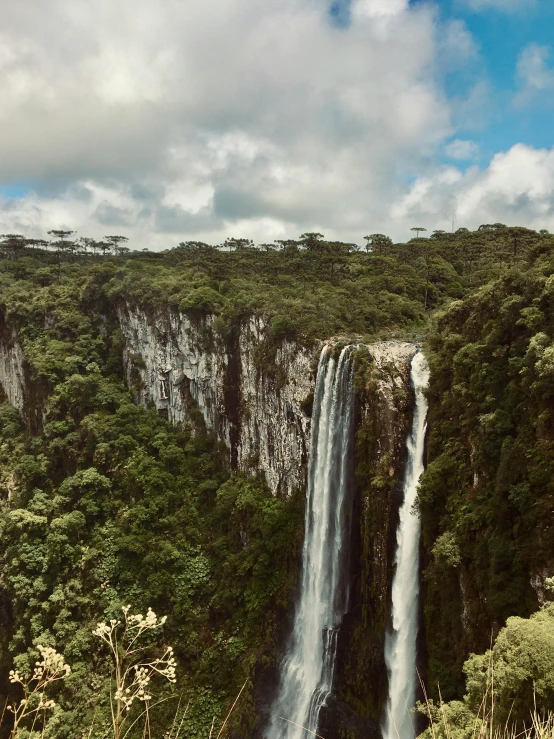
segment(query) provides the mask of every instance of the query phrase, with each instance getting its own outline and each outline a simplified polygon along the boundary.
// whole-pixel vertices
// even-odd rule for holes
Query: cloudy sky
[[[227,236],[247,236],[259,242],[297,236],[308,229],[361,244],[366,233],[383,232],[398,240],[411,237],[410,226],[447,230],[497,221],[554,230],[554,47],[554,0],[209,0],[20,0],[3,6],[0,40],[0,231],[42,236],[51,228],[75,228],[80,236],[127,235],[133,248],[167,249],[188,238],[217,243]]]

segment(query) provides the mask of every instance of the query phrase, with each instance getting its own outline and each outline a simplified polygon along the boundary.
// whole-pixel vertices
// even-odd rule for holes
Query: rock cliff
[[[230,467],[248,473],[263,472],[272,493],[288,497],[294,488],[304,486],[309,442],[311,401],[315,382],[315,369],[322,341],[307,346],[298,341],[273,341],[268,320],[263,316],[253,316],[236,324],[233,331],[222,337],[214,328],[215,316],[208,314],[191,315],[169,310],[150,313],[128,306],[121,306],[117,312],[124,341],[124,367],[127,380],[138,403],[153,403],[158,410],[166,412],[171,423],[194,422],[198,417],[208,430],[212,431],[228,446]],[[409,362],[416,349],[414,345],[402,342],[382,342],[367,346],[368,356],[372,356],[380,411],[384,414],[383,425],[389,429],[398,410],[396,396],[409,388]],[[385,456],[392,441],[383,437],[378,452]]]
[[[264,316],[253,316],[238,323],[222,337],[214,328],[215,316],[206,313],[188,314],[169,309],[149,312],[127,305],[120,305],[116,311],[123,339],[123,361],[125,377],[137,403],[151,403],[173,423],[201,423],[228,446],[230,468],[248,473],[264,472],[270,491],[286,498],[295,489],[304,487],[309,443],[311,405],[318,355],[324,342],[277,341],[272,338],[269,322]],[[368,346],[367,351],[374,359],[374,367],[380,378],[378,382],[381,410],[388,418],[394,406],[395,383],[405,383],[409,359],[415,350],[413,345],[400,342],[382,342]],[[23,351],[13,331],[4,325],[0,338],[0,385],[10,403],[23,413],[25,400],[32,390],[26,386]]]
[[[23,351],[14,333],[5,327],[0,336],[0,385],[8,401],[22,413],[24,408],[25,377],[23,367]]]
[[[298,343],[287,341],[272,344],[267,320],[259,315],[240,322],[224,339],[214,329],[214,316],[203,314],[195,317],[172,311],[149,314],[126,306],[119,309],[119,319],[124,341],[124,364],[127,381],[134,392],[136,401],[143,403],[153,402],[158,410],[166,410],[171,423],[194,422],[200,412],[201,421],[228,446],[230,467],[246,472],[262,470],[273,493],[288,497],[293,489],[304,484],[309,433],[309,399],[314,386],[313,351]]]

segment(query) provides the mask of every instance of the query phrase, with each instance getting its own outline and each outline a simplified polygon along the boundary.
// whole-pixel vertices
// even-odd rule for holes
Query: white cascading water
[[[385,722],[383,728],[383,739],[413,739],[415,732],[413,727],[411,710],[415,704],[416,688],[416,642],[418,626],[419,558],[420,518],[413,510],[419,478],[424,469],[424,443],[426,427],[427,403],[424,393],[429,381],[429,370],[424,355],[420,352],[414,356],[411,365],[411,375],[416,395],[416,403],[411,434],[407,442],[408,456],[403,488],[404,498],[400,510],[396,541],[395,571],[392,587],[392,632],[385,636],[385,659],[389,680],[389,692]]]
[[[281,668],[279,692],[273,704],[266,739],[299,739],[306,736],[305,729],[316,733],[320,711],[332,689],[338,629],[347,608],[348,594],[347,579],[343,576],[348,554],[352,486],[350,482],[353,428],[353,372],[350,348],[343,349],[338,360],[334,358],[330,347],[324,347],[319,360],[313,408],[308,471],[307,494],[300,594],[296,609],[292,636]]]

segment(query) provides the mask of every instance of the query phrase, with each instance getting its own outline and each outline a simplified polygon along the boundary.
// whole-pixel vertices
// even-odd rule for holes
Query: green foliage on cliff
[[[425,602],[429,656],[429,684],[434,691],[438,681],[446,699],[462,694],[461,666],[470,651],[482,651],[510,615],[528,616],[537,606],[537,590],[544,590],[544,576],[554,568],[554,528],[551,521],[554,504],[554,251],[546,245],[532,251],[528,270],[512,269],[500,279],[486,285],[440,314],[429,339],[432,380],[430,390],[428,466],[422,479],[419,498],[424,545],[427,555]]]
[[[105,688],[106,667],[91,646],[91,628],[96,620],[116,614],[123,603],[168,614],[167,637],[175,646],[182,688],[192,699],[186,731],[192,736],[209,727],[214,712],[220,713],[254,666],[274,654],[275,623],[293,585],[301,517],[301,496],[286,503],[270,496],[261,480],[229,474],[220,445],[200,428],[172,428],[152,409],[136,408],[122,379],[122,338],[114,315],[124,302],[151,312],[170,308],[194,318],[213,313],[215,335],[230,343],[240,322],[255,313],[268,316],[268,332],[258,351],[269,376],[279,343],[292,338],[304,343],[338,334],[372,337],[422,330],[432,313],[441,310],[429,341],[431,367],[429,461],[420,494],[425,552],[425,598],[431,687],[439,680],[446,699],[463,694],[462,665],[470,651],[484,651],[509,615],[529,615],[538,605],[532,584],[553,571],[554,529],[549,525],[554,493],[553,377],[554,373],[553,240],[550,234],[492,224],[473,232],[439,233],[401,245],[379,238],[377,250],[365,253],[314,234],[257,248],[245,240],[228,240],[223,249],[191,241],[159,254],[128,253],[102,258],[58,249],[56,255],[23,245],[0,261],[0,328],[8,343],[13,330],[19,335],[31,390],[24,424],[7,404],[0,404],[0,666],[4,674],[17,654],[21,663],[34,658],[38,641],[62,650],[74,669],[60,698],[61,711],[54,736],[75,736]],[[353,624],[349,658],[352,678],[342,697],[362,715],[376,715],[381,698],[372,685],[372,699],[361,683],[367,675],[377,682],[388,575],[377,560],[386,549],[386,534],[378,552],[371,543],[386,526],[394,473],[385,454],[376,465],[378,422],[367,415],[358,432],[358,484],[363,505],[359,546],[367,565],[358,579],[361,623]],[[359,367],[357,388],[373,398],[371,366]],[[244,696],[243,728],[252,724],[251,696]],[[373,597],[381,599],[370,613],[368,603]]]
[[[111,301],[124,300],[147,309],[170,307],[193,314],[209,312],[218,315],[216,327],[223,335],[239,320],[253,313],[265,313],[272,319],[276,338],[292,337],[321,338],[341,333],[371,335],[384,329],[417,329],[424,324],[429,311],[502,274],[511,266],[525,268],[531,250],[552,240],[548,233],[503,227],[495,223],[472,233],[463,228],[452,234],[436,232],[428,239],[414,239],[404,244],[392,244],[388,238],[375,251],[363,252],[351,244],[326,240],[319,234],[304,234],[297,240],[282,241],[257,247],[246,239],[229,239],[220,247],[197,242],[187,242],[162,253],[123,253],[103,258],[73,251],[51,253],[23,246],[16,254],[8,249],[7,258],[1,262],[0,282],[8,291],[16,282],[21,302],[25,304],[37,285],[79,283],[84,291],[101,279],[103,300]]]
[[[73,669],[59,698],[60,708],[47,736],[74,737],[88,725],[102,695],[101,711],[110,711],[105,688],[106,665],[98,655],[91,631],[98,620],[116,617],[122,605],[129,603],[137,610],[167,614],[166,635],[178,659],[179,690],[192,699],[186,730],[192,737],[208,730],[214,713],[221,714],[262,653],[272,655],[275,616],[286,603],[294,580],[294,566],[302,517],[300,498],[287,503],[272,497],[261,480],[230,475],[219,442],[204,433],[192,436],[189,428],[173,428],[154,410],[135,406],[121,379],[121,338],[104,306],[103,284],[113,269],[108,265],[92,266],[82,273],[71,265],[64,280],[41,286],[20,279],[6,286],[2,294],[3,325],[18,328],[28,373],[37,396],[26,429],[17,412],[6,403],[0,404],[0,607],[3,613],[0,635],[0,694],[11,690],[5,679],[14,659],[22,669],[36,658],[37,643],[58,648]],[[161,710],[172,716],[176,702]]]
[[[431,701],[428,705],[419,707],[433,722],[423,735],[423,739],[437,738],[470,739],[476,736],[494,735],[511,736],[515,732],[531,726],[533,714],[543,717],[551,715],[554,708],[554,604],[549,604],[526,619],[518,617],[509,618],[505,627],[501,629],[491,649],[482,654],[471,654],[464,664],[465,684],[465,693],[462,700],[444,703]]]

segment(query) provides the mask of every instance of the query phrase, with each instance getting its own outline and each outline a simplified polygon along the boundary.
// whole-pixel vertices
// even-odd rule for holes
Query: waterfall
[[[414,730],[410,710],[415,705],[416,683],[416,641],[418,625],[419,569],[419,547],[420,525],[419,515],[411,510],[416,499],[418,481],[423,469],[424,440],[426,427],[427,403],[424,393],[429,377],[429,370],[423,354],[417,353],[411,362],[411,375],[416,395],[416,403],[411,434],[407,441],[408,456],[403,488],[404,497],[400,510],[396,541],[395,570],[392,587],[392,632],[385,636],[385,659],[389,680],[389,694],[383,734],[383,739],[414,739]]]
[[[332,689],[338,630],[347,607],[348,585],[344,572],[348,556],[352,485],[350,479],[352,468],[353,412],[353,372],[350,347],[343,349],[338,360],[333,357],[330,347],[325,346],[320,356],[315,389],[310,444],[301,582],[291,639],[281,668],[279,692],[272,707],[266,739],[298,739],[307,735],[302,727],[316,733],[320,711]]]

